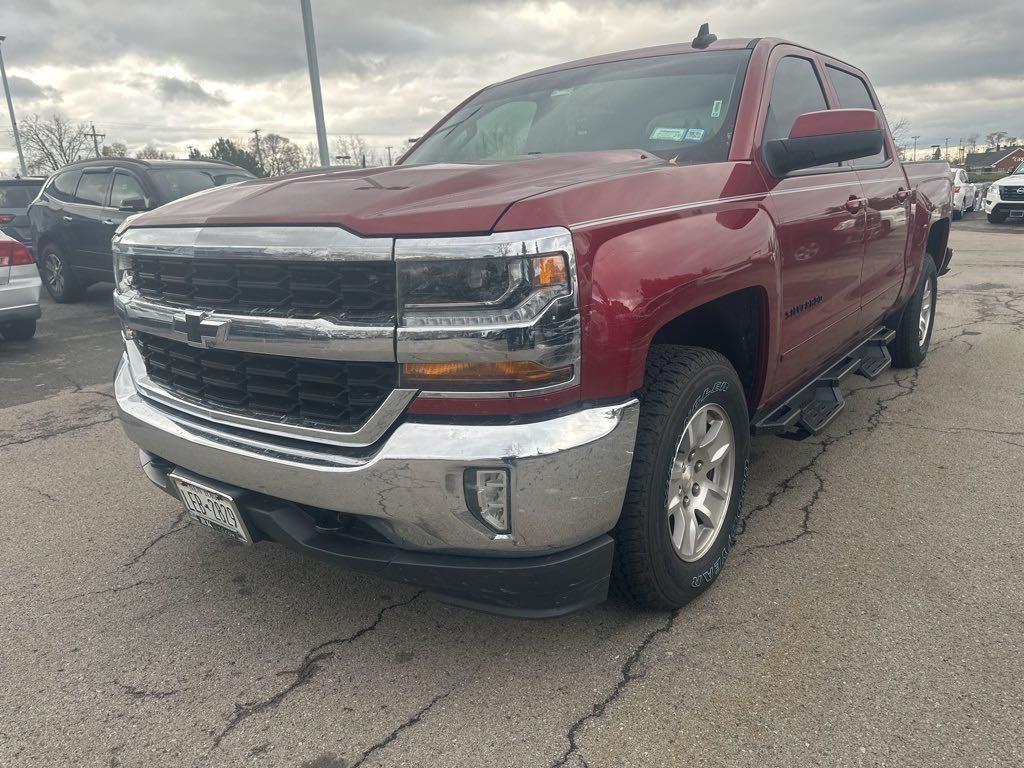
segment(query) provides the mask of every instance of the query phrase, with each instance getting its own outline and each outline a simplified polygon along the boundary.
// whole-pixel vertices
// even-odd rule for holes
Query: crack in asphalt
[[[121,565],[122,570],[128,570],[138,563],[154,546],[168,536],[186,529],[190,526],[186,519],[188,513],[182,509],[172,523],[169,529],[161,533],[151,540],[141,551],[128,561]]]
[[[455,691],[452,689],[436,696],[428,703],[403,723],[394,729],[384,738],[362,752],[361,757],[349,768],[359,768],[372,755],[386,748],[399,737],[403,731],[419,723],[423,717],[436,705],[450,696]]]
[[[870,434],[882,424],[882,417],[896,401],[915,392],[919,383],[921,367],[902,379],[896,375],[891,382],[850,389],[850,397],[861,391],[898,387],[893,395],[876,400],[874,409],[866,418],[866,424],[852,427],[844,433],[826,437],[818,443],[818,451],[772,489],[765,501],[742,514],[737,524],[737,534],[744,532],[749,522],[754,515],[767,509],[782,495],[797,487],[797,482],[808,473],[812,474],[817,484],[808,501],[801,507],[802,517],[799,530],[795,535],[776,541],[752,545],[738,554],[745,555],[755,551],[790,545],[815,532],[811,526],[814,509],[824,492],[826,483],[817,465],[833,446],[857,434],[864,433]]]
[[[117,682],[116,684],[129,696],[135,699],[164,699],[181,693],[182,689],[175,689],[163,691],[150,691],[138,689],[128,684]]]
[[[326,641],[315,646],[308,651],[297,669],[278,672],[279,676],[294,675],[294,680],[287,686],[268,698],[243,704],[237,703],[224,728],[214,739],[213,744],[214,749],[243,722],[252,716],[277,707],[295,691],[312,681],[322,668],[320,662],[328,661],[335,655],[335,651],[328,649],[352,643],[367,634],[376,630],[388,613],[395,609],[409,605],[425,593],[422,589],[408,599],[392,603],[380,609],[372,622],[349,635]]]
[[[801,507],[802,519],[798,532],[793,536],[777,541],[755,545],[740,553],[745,554],[758,549],[769,549],[792,544],[815,532],[811,527],[813,511],[827,486],[816,465],[831,447],[855,434],[872,432],[880,426],[882,417],[894,402],[915,392],[920,380],[920,368],[902,379],[895,375],[892,381],[879,385],[870,385],[849,391],[851,396],[859,391],[896,387],[897,392],[876,402],[872,413],[868,415],[865,426],[856,426],[841,434],[827,437],[820,442],[818,451],[772,490],[765,501],[745,513],[737,525],[737,535],[742,532],[753,515],[770,507],[775,500],[793,488],[800,477],[809,472],[816,478],[817,486],[806,503]],[[648,633],[620,668],[620,678],[606,696],[592,705],[591,710],[573,723],[566,733],[568,747],[562,755],[550,764],[550,768],[562,768],[575,756],[584,768],[589,764],[579,752],[578,736],[587,723],[602,718],[612,704],[619,699],[630,684],[643,678],[647,672],[636,670],[646,650],[659,635],[670,632],[679,614],[676,610],[665,622]]]
[[[60,436],[91,427],[111,422],[117,419],[116,413],[111,413],[105,418],[78,424],[68,425],[27,437],[15,439],[0,443],[0,448],[27,444],[36,441]]]
[[[60,600],[54,601],[54,604],[66,602],[85,597],[102,595],[107,594],[113,594],[134,589],[141,586],[153,585],[182,578],[181,576],[169,576],[158,580],[144,579],[128,584],[121,585],[90,591],[85,591],[61,598]]]
[[[578,735],[588,722],[602,718],[612,704],[616,702],[631,683],[641,679],[646,675],[646,670],[636,670],[645,651],[658,636],[670,632],[680,612],[676,610],[669,615],[666,621],[649,632],[621,666],[619,672],[620,678],[602,700],[593,704],[590,711],[575,721],[566,732],[568,747],[562,755],[551,763],[549,768],[563,768],[574,755],[586,765],[586,761],[579,753]]]

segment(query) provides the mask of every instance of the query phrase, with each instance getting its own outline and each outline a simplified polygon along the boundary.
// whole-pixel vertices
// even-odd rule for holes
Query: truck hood
[[[484,165],[444,164],[311,172],[270,179],[263,179],[207,190],[132,218],[129,227],[228,225],[336,225],[363,235],[419,235],[485,233],[492,230],[505,211],[517,201],[564,187],[608,177],[631,174],[665,165],[664,160],[632,149],[536,157],[516,162]]]
[[[1024,173],[1017,173],[999,179],[991,183],[991,186],[1008,187],[1019,187],[1024,188]]]

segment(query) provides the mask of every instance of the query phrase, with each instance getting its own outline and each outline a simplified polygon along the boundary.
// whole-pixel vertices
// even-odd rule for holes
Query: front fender
[[[777,311],[779,296],[778,242],[773,221],[760,200],[709,203],[705,206],[644,220],[574,232],[574,243],[580,263],[585,265],[581,293],[584,301],[582,395],[584,399],[614,398],[637,390],[642,386],[649,347],[659,329],[686,312],[728,294],[752,287],[762,288],[768,300],[767,362],[777,359]]]

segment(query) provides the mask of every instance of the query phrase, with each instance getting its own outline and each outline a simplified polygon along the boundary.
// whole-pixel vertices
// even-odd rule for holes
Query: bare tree
[[[304,145],[298,146],[301,158],[301,164],[302,168],[315,168],[320,167],[320,159],[319,150],[317,144],[313,142],[308,142]]]
[[[383,166],[386,162],[386,158],[369,145],[362,136],[354,134],[342,136],[335,136],[334,141],[334,153],[336,157],[346,157],[350,159],[340,161],[342,165],[371,166]]]
[[[175,159],[175,155],[160,149],[150,142],[141,149],[136,152],[135,157],[139,159],[156,159],[160,160]]]
[[[49,119],[34,114],[22,119],[19,128],[20,136],[30,173],[47,174],[78,160],[84,155],[89,144],[86,134],[90,127],[84,123],[74,123],[58,113],[54,113]]]
[[[101,150],[101,155],[104,157],[112,157],[123,158],[128,156],[128,148],[124,143],[118,142],[113,142],[109,144],[104,144]]]
[[[304,158],[302,149],[286,137],[273,133],[266,133],[260,139],[260,152],[263,167],[269,176],[277,176],[293,172],[304,167]],[[255,154],[255,138],[250,143],[250,147]]]
[[[991,151],[998,151],[1011,143],[1011,138],[1007,132],[1003,131],[997,131],[986,134],[986,142]]]

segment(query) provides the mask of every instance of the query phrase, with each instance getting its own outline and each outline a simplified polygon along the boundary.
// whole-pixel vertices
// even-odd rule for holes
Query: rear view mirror
[[[129,198],[121,201],[119,208],[120,211],[131,212],[139,212],[148,210],[149,206],[147,202],[144,198]]]
[[[836,109],[803,114],[797,118],[788,138],[772,140],[765,143],[764,150],[765,163],[774,177],[783,177],[795,171],[872,156],[882,151],[884,140],[880,117],[875,110],[861,109]]]

